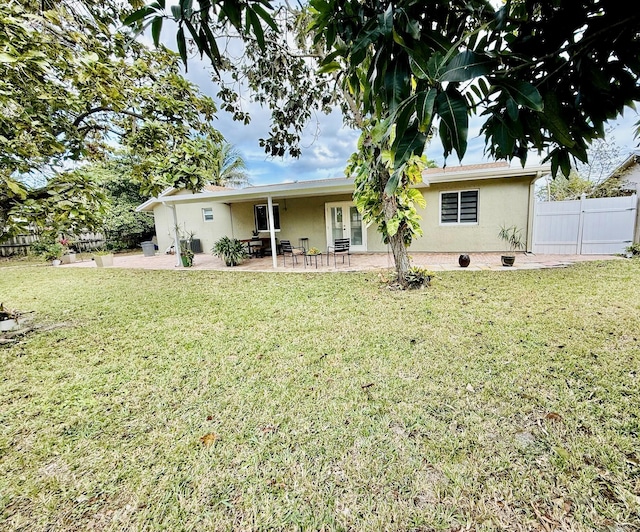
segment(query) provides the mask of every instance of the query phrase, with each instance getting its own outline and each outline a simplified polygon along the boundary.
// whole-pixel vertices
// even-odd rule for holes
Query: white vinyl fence
[[[532,252],[540,254],[611,254],[622,253],[626,247],[633,242],[636,222],[638,200],[636,195],[624,197],[583,199],[579,200],[555,202],[536,202],[534,214],[533,241]]]

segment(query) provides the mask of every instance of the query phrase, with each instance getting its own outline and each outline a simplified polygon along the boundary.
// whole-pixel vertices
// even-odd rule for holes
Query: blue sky
[[[246,162],[251,184],[256,185],[327,178],[342,177],[349,156],[355,151],[359,133],[343,126],[341,114],[336,111],[327,116],[319,113],[307,126],[301,143],[302,153],[299,159],[268,157],[258,143],[258,139],[267,135],[269,127],[269,113],[256,104],[245,99],[244,107],[251,113],[252,121],[248,126],[232,120],[231,115],[219,110],[216,126],[230,143],[240,150]],[[639,143],[633,139],[633,125],[639,118],[635,110],[627,109],[623,117],[611,122],[614,140],[625,154],[630,153]],[[471,120],[468,150],[461,164],[474,164],[489,161],[483,156],[484,140],[478,137],[480,120],[476,118]],[[190,61],[187,78],[200,87],[203,92],[215,98],[218,89],[210,80],[206,67],[194,59]],[[441,145],[437,136],[426,149],[426,156],[441,166],[444,162]],[[541,163],[541,158],[535,153],[529,156],[527,164],[533,165]],[[447,164],[451,166],[460,164],[455,154],[448,157]],[[516,160],[511,164],[520,164]]]

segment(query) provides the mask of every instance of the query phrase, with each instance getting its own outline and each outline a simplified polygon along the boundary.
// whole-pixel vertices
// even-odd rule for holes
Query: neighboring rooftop
[[[498,161],[500,162],[495,162],[476,164],[469,165],[447,166],[443,168],[438,167],[434,168],[429,168],[424,171],[423,174],[430,174],[453,173],[481,170],[496,168],[505,168],[510,166],[506,161]]]

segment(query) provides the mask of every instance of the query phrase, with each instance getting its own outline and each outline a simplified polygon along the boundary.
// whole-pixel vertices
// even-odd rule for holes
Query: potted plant
[[[64,250],[63,254],[61,258],[62,263],[67,264],[74,263],[76,260],[76,255],[75,251],[72,247],[72,243],[68,238],[59,239],[59,243],[63,246]]]
[[[248,257],[248,254],[244,244],[237,239],[231,239],[227,236],[223,237],[215,243],[212,249],[212,254],[222,259],[227,266],[236,266],[244,259]]]
[[[61,258],[64,252],[64,246],[57,241],[43,240],[33,243],[32,245],[32,251],[41,256],[47,261],[51,261],[53,266],[59,266],[61,263]]]
[[[252,239],[254,240],[258,240],[260,239],[259,235],[259,231],[257,229],[252,231]]]
[[[113,254],[109,251],[102,250],[98,250],[93,253],[94,257],[93,257],[97,267],[109,267],[113,266]]]
[[[194,252],[186,245],[182,245],[180,251],[180,256],[183,267],[189,267],[193,266],[194,256]]]
[[[508,245],[510,254],[501,256],[502,265],[508,267],[513,266],[515,259],[515,251],[525,247],[525,242],[522,236],[522,231],[515,225],[508,227],[502,226],[497,236],[501,239]]]

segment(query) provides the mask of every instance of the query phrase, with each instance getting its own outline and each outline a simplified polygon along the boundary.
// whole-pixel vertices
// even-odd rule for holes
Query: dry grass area
[[[39,323],[68,325],[37,333],[0,350],[0,528],[14,530],[486,530],[635,531],[640,522],[640,260],[582,264],[568,269],[507,272],[446,272],[438,275],[430,289],[413,292],[390,292],[374,274],[316,274],[68,269],[24,265],[1,268],[0,299],[13,308],[33,310]]]

